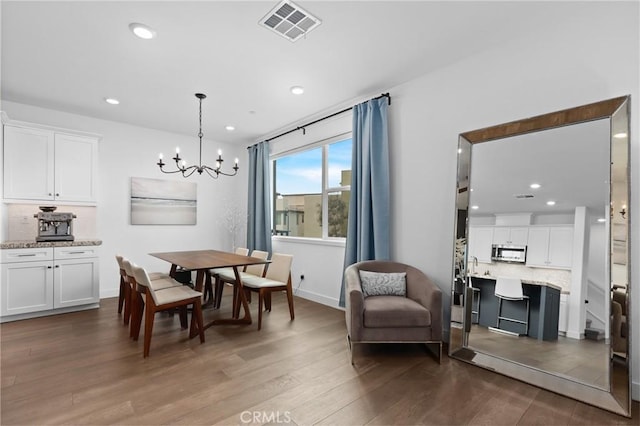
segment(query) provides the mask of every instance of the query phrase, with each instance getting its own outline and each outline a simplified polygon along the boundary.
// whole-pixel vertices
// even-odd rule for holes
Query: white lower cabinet
[[[4,319],[13,315],[35,313],[46,311],[73,307],[99,303],[99,261],[96,247],[88,246],[86,247],[65,247],[30,249],[16,249],[2,250],[0,305],[0,314]]]

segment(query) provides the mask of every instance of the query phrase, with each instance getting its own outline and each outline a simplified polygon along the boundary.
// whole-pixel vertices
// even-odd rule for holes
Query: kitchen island
[[[529,297],[530,304],[528,337],[547,341],[558,340],[558,329],[561,288],[551,283],[540,281],[530,281],[523,278],[523,294]],[[473,313],[473,322],[484,327],[496,327],[498,312],[498,299],[495,294],[496,277],[481,275],[469,275],[471,287],[478,290],[473,291]],[[502,317],[522,319],[526,316],[526,304],[522,302],[505,301],[502,305]],[[525,325],[502,320],[499,329],[523,335],[525,334]]]

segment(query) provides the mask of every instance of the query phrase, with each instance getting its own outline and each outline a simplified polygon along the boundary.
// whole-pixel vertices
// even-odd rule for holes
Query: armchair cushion
[[[429,327],[431,324],[431,313],[427,308],[408,298],[402,297],[371,296],[364,299],[364,327],[375,328],[404,327]]]
[[[364,297],[389,295],[394,296],[406,296],[406,272],[389,273],[375,272],[360,270],[359,273]]]

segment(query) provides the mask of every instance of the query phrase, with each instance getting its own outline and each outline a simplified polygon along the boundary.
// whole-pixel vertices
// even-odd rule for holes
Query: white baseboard
[[[633,382],[632,380],[632,399],[636,401],[640,401],[640,382]]]
[[[306,290],[298,288],[299,289],[294,289],[294,295],[301,297],[305,299],[309,300],[338,309],[344,310],[344,308],[339,307],[339,300],[335,298],[328,297],[324,295],[316,293]]]

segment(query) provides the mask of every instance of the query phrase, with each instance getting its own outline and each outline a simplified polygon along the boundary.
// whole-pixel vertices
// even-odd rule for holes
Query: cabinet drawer
[[[10,249],[0,250],[0,259],[1,263],[27,262],[53,260],[53,248],[49,247],[45,248],[36,248],[14,249]]]
[[[54,256],[56,260],[68,259],[85,258],[91,258],[98,257],[98,246],[75,246],[73,247],[56,247],[54,250]]]

